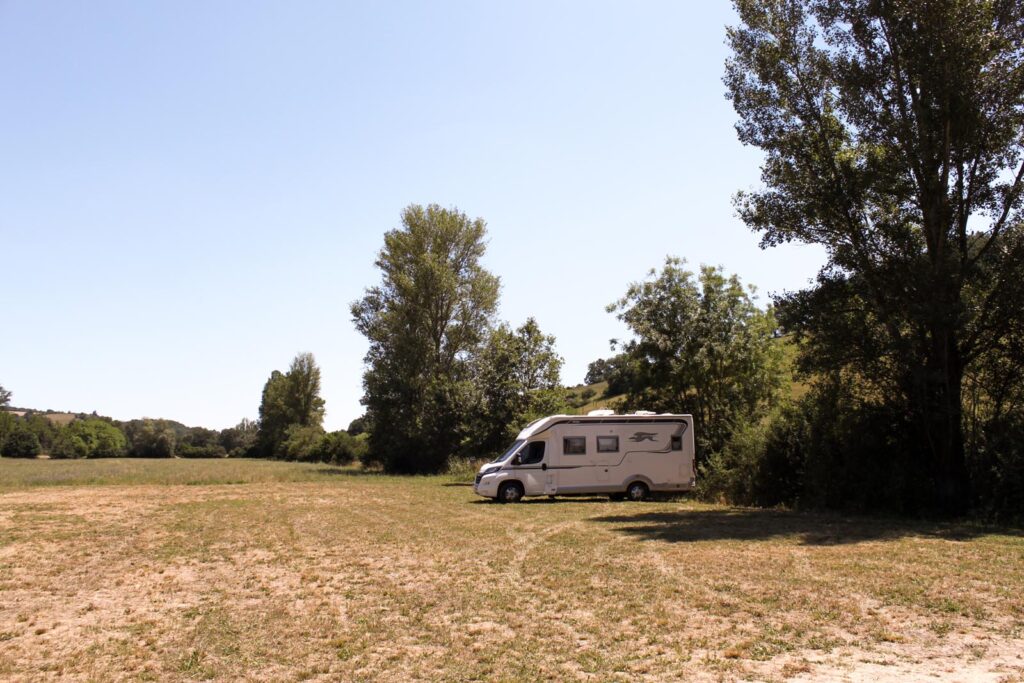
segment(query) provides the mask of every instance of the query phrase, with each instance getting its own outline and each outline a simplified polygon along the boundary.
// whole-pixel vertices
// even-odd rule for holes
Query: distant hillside
[[[619,411],[625,395],[619,395],[608,397],[603,397],[608,387],[608,382],[601,382],[591,385],[578,385],[567,389],[567,399],[572,409],[571,414],[585,414],[590,411],[605,408]]]
[[[51,421],[62,426],[66,426],[79,417],[77,414],[71,413],[54,412],[52,413],[36,413],[42,415]]]
[[[123,427],[135,423],[140,423],[146,421],[155,421],[172,430],[177,438],[181,438],[190,432],[191,428],[182,423],[172,420],[145,417],[122,421],[100,415],[95,412],[89,413],[83,412],[77,413],[51,410],[51,409],[42,410],[24,407],[9,406],[0,409],[7,412],[23,417],[38,415],[44,417],[53,423],[62,426],[67,426],[77,419],[98,418],[107,420]]]
[[[45,417],[54,423],[65,427],[79,417],[85,417],[87,414],[79,414],[49,410],[40,410],[22,407],[15,407],[11,406],[0,409],[6,412],[14,414],[20,417],[26,417],[32,415],[39,415]]]

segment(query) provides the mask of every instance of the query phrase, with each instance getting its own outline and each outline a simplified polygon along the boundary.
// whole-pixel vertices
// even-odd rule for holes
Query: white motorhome
[[[651,492],[682,492],[691,490],[695,485],[693,421],[691,415],[661,414],[646,412],[618,415],[609,410],[599,410],[584,416],[555,415],[536,420],[522,430],[512,445],[497,459],[482,466],[475,478],[474,493],[503,502],[518,502],[523,496],[598,494],[642,500]]]

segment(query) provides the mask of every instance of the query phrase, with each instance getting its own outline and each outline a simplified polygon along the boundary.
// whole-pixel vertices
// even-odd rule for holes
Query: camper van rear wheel
[[[515,503],[520,501],[524,495],[524,490],[522,485],[517,481],[503,483],[499,489],[498,494],[498,501],[504,503]]]
[[[650,491],[647,485],[639,481],[637,481],[632,483],[627,487],[626,496],[630,501],[641,501],[645,499]]]

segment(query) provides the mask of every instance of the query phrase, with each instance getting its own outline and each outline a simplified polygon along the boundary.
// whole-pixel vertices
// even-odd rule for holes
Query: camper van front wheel
[[[641,501],[645,499],[650,491],[647,485],[639,481],[637,481],[632,483],[627,487],[626,496],[630,501]]]
[[[524,490],[522,486],[519,482],[512,481],[503,483],[499,489],[497,498],[499,502],[506,503],[515,503],[520,501],[524,495]]]

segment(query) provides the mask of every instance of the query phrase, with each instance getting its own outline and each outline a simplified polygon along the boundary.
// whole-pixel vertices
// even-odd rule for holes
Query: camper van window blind
[[[563,440],[563,453],[567,455],[586,454],[586,441],[585,437],[565,437]]]
[[[597,452],[619,452],[619,436],[597,436]]]

